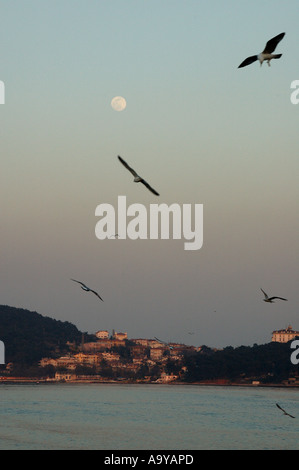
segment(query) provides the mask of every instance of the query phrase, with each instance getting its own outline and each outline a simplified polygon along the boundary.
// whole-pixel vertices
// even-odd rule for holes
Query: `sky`
[[[299,145],[298,132],[299,106],[291,103],[291,82],[299,80],[298,1],[147,0],[1,0],[1,58],[0,79],[5,85],[5,104],[0,105],[1,133],[0,304],[27,309],[58,320],[72,322],[82,331],[93,333],[101,329],[128,333],[128,338],[159,338],[168,341],[219,347],[270,343],[272,331],[291,325],[298,330],[299,230],[298,205]],[[117,208],[118,196],[126,196],[128,206],[137,202],[149,209],[151,204],[203,204],[203,247],[196,251],[184,251],[184,240],[99,240],[95,234],[97,205],[105,203]],[[283,31],[287,34],[275,50],[283,57],[262,66],[257,62],[239,70],[238,65],[247,57],[261,52],[268,40]],[[159,199],[142,185],[133,183],[133,176],[118,162],[117,155],[121,156],[160,193]],[[128,106],[121,113],[111,108],[113,96],[124,96]],[[264,303],[261,287],[269,294],[287,298],[288,302]],[[82,290],[71,278],[80,280],[99,293],[105,302]]]

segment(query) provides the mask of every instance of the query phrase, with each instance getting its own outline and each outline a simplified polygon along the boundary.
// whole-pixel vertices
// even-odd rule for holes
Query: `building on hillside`
[[[109,339],[109,332],[106,330],[100,330],[96,332],[95,335],[98,339]]]
[[[299,331],[297,331],[293,330],[292,326],[290,324],[287,328],[279,330],[276,330],[272,332],[272,342],[286,343],[292,340],[296,337],[299,337]]]
[[[120,355],[116,353],[107,352],[103,352],[101,356],[102,358],[103,359],[108,362],[118,362],[120,359]]]
[[[70,356],[62,356],[56,359],[50,358],[42,358],[39,362],[40,367],[45,367],[51,365],[56,368],[57,367],[62,367],[68,369],[76,368],[77,362],[74,356],[68,355]]]
[[[64,382],[76,380],[77,377],[76,374],[69,373],[63,372],[56,372],[55,375],[55,380],[58,381],[62,381]]]
[[[166,349],[163,347],[158,348],[158,347],[156,348],[151,348],[150,351],[150,359],[151,359],[155,361],[160,360],[163,356],[164,353]]]
[[[57,360],[50,358],[42,358],[39,362],[40,367],[45,367],[51,365],[55,367],[57,366]]]
[[[88,366],[95,366],[99,364],[101,360],[101,357],[97,354],[85,354],[81,352],[73,356],[75,360],[77,365]]]
[[[83,352],[94,353],[108,349],[111,349],[112,347],[125,346],[126,344],[125,340],[115,339],[98,339],[98,341],[86,343],[81,346],[81,349]]]
[[[160,377],[155,381],[158,383],[166,383],[174,381],[178,379],[178,375],[171,374],[167,374],[164,372],[162,372]]]
[[[137,343],[134,344],[134,345],[130,347],[130,352],[132,357],[134,358],[138,358],[142,357],[147,356],[147,348],[141,344]]]
[[[131,339],[131,342],[135,343],[136,345],[140,345],[145,348],[150,346],[149,345],[150,340],[141,338],[136,338],[138,339]]]
[[[114,332],[113,333],[113,339],[120,340],[126,340],[128,336],[127,333],[123,333],[119,332],[120,333]]]

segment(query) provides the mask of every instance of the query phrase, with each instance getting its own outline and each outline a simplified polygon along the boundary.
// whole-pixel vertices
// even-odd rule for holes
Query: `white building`
[[[299,337],[299,331],[297,331],[293,330],[291,325],[290,325],[285,329],[277,330],[273,331],[272,336],[272,342],[286,343],[292,340],[296,337]]]
[[[95,336],[100,339],[108,339],[109,337],[109,332],[106,330],[100,330],[95,333]]]

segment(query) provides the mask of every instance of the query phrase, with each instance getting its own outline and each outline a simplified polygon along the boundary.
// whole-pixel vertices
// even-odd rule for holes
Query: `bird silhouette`
[[[102,302],[103,300],[97,292],[93,290],[88,287],[83,283],[80,281],[73,279],[71,279],[71,280],[80,284],[81,285],[81,289],[82,289],[87,292],[91,292],[95,294]]]
[[[143,178],[138,175],[134,169],[130,167],[122,157],[118,156],[119,161],[125,166],[125,168],[129,170],[134,177],[134,182],[140,182],[146,186],[152,193],[158,196],[159,196],[159,193],[148,184]]]
[[[263,300],[266,302],[270,303],[274,303],[274,299],[278,299],[282,300],[287,301],[287,299],[280,297],[275,296],[271,297],[268,297],[268,296],[261,287],[261,290],[263,293],[265,297]]]
[[[280,405],[276,403],[276,405],[285,415],[295,419],[295,417],[286,412]]]
[[[238,68],[241,68],[249,65],[254,62],[258,60],[260,61],[260,62],[261,67],[265,59],[270,67],[270,61],[273,59],[278,59],[283,55],[281,54],[273,54],[273,53],[276,48],[278,44],[283,38],[285,35],[285,33],[281,33],[268,41],[263,52],[257,55],[251,56],[247,58],[240,64]]]

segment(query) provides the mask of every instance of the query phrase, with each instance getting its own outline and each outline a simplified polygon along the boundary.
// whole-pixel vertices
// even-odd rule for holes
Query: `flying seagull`
[[[165,345],[169,347],[169,349],[174,349],[173,347],[169,345],[170,344],[166,342],[161,340],[156,337],[153,338],[160,343]]]
[[[71,279],[71,280],[80,284],[81,284],[81,289],[83,289],[85,291],[94,293],[99,299],[103,301],[103,300],[97,292],[93,290],[88,287],[83,283],[74,279]]]
[[[270,61],[273,59],[278,59],[283,55],[281,54],[273,54],[273,53],[276,48],[278,44],[283,38],[285,35],[285,33],[281,33],[268,41],[263,52],[257,55],[251,56],[246,59],[242,62],[238,68],[241,68],[249,65],[254,62],[258,60],[260,61],[260,65],[262,66],[263,61],[265,60],[267,61],[269,66],[270,66]]]
[[[133,174],[134,178],[134,182],[140,182],[146,186],[152,193],[158,196],[159,196],[159,193],[154,190],[145,180],[136,173],[134,169],[132,169],[119,155],[118,157],[119,161]]]
[[[276,403],[276,406],[287,416],[292,417],[290,418],[295,418],[295,417],[286,412],[281,406],[280,408],[280,405]]]
[[[263,293],[265,297],[263,300],[266,302],[270,303],[274,303],[274,299],[278,299],[282,300],[287,301],[287,299],[280,297],[276,297],[274,296],[269,298],[267,294],[263,291],[263,289],[260,290],[263,292]]]

